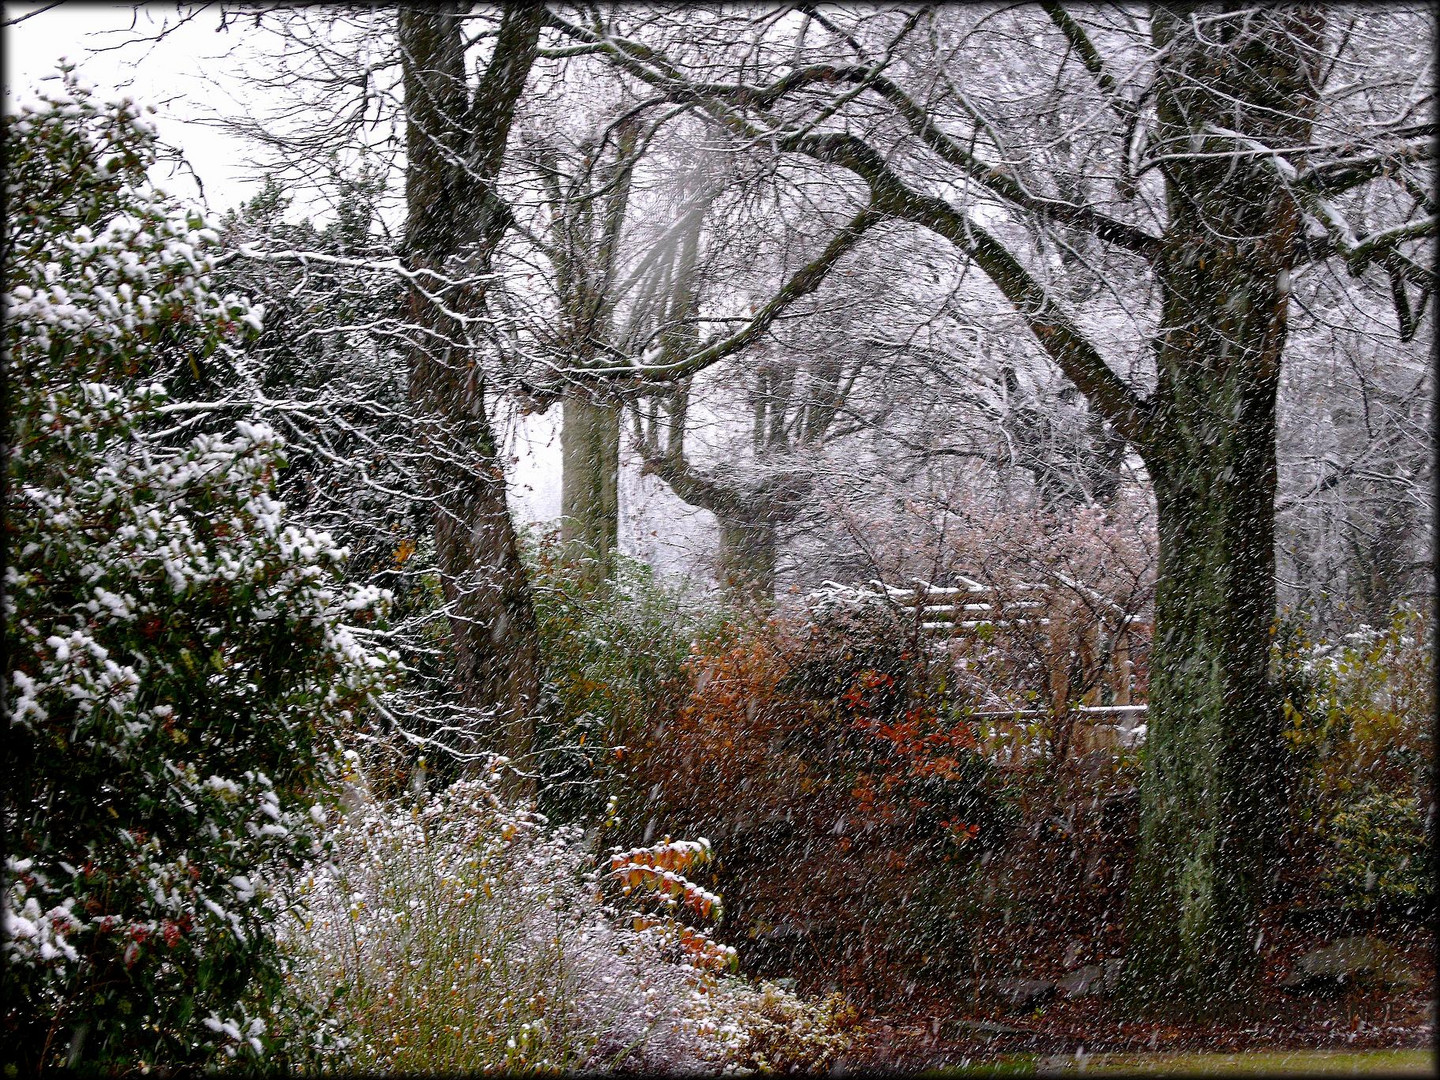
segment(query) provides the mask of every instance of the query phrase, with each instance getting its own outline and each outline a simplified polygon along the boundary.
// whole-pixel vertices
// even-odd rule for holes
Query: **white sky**
[[[17,96],[27,96],[39,80],[55,74],[58,59],[65,57],[76,63],[81,75],[107,96],[126,94],[157,108],[156,125],[163,140],[182,149],[204,185],[205,200],[213,211],[228,209],[249,196],[243,144],[213,127],[198,123],[196,101],[211,102],[236,93],[236,79],[223,79],[225,54],[236,47],[237,35],[215,33],[220,20],[220,8],[208,9],[182,25],[174,5],[65,2],[56,5],[4,3],[4,70],[6,106]],[[197,188],[185,173],[165,169],[153,180],[180,196],[198,198]],[[174,28],[154,44],[134,40],[157,34],[166,27]],[[213,76],[222,75],[219,86]]]
[[[4,3],[4,94],[7,111],[14,97],[27,97],[40,80],[54,76],[61,56],[75,62],[81,76],[107,97],[125,95],[158,108],[154,119],[162,141],[179,148],[203,184],[203,202],[217,215],[257,193],[259,180],[245,163],[248,151],[243,141],[197,119],[202,115],[244,108],[245,83],[237,73],[239,57],[229,55],[244,45],[244,34],[217,32],[222,18],[218,5],[184,21],[175,4],[80,3],[38,4]],[[641,478],[637,463],[627,459],[622,494],[621,548],[669,570],[681,569],[706,542],[710,515],[684,506],[652,478]],[[512,453],[519,459],[507,470],[513,504],[521,521],[549,522],[560,512],[559,408],[547,415],[504,425]],[[188,174],[163,165],[151,179],[180,197],[200,201],[200,193]],[[168,31],[158,42],[148,41],[163,29]],[[667,524],[657,531],[656,519]]]

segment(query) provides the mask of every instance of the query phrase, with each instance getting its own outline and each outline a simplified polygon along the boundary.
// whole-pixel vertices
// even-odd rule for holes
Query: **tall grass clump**
[[[682,1073],[772,1067],[772,1062],[826,1063],[845,1045],[841,1004],[809,1005],[770,986],[760,990],[688,961],[661,929],[627,918],[600,897],[605,874],[581,848],[578,827],[551,827],[539,813],[506,806],[493,790],[497,777],[462,781],[439,793],[384,804],[370,795],[361,775],[350,773],[332,861],[297,885],[286,941],[297,1008],[313,1015],[304,1056],[323,1070],[444,1073],[634,1069]]]

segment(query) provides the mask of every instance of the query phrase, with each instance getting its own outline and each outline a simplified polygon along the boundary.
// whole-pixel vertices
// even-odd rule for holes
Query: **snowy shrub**
[[[838,1003],[809,1004],[773,988],[758,990],[722,975],[676,938],[676,920],[645,920],[604,902],[605,882],[643,890],[640,871],[688,863],[703,845],[676,844],[618,854],[599,870],[581,847],[578,829],[550,826],[539,814],[509,807],[493,791],[497,776],[461,782],[410,805],[375,800],[360,774],[351,772],[333,863],[316,870],[300,885],[286,942],[299,995],[325,1021],[310,1033],[312,1055],[329,1067],[389,1072],[547,1071],[585,1069],[683,1073],[764,1066],[771,1061],[827,1063],[849,1042],[841,1028],[852,1020]],[[715,903],[704,891],[678,887],[675,897]]]
[[[730,1063],[736,1071],[813,1074],[829,1071],[837,1064],[837,1060],[854,1042],[854,1036],[849,1030],[858,1020],[858,1011],[837,993],[818,1000],[804,999],[770,982],[763,982],[758,991],[732,994],[723,1001],[732,1010],[733,1022],[744,1031],[746,1039]]]
[[[1336,642],[1310,641],[1303,623],[1291,618],[1277,630],[1276,664],[1286,699],[1286,738],[1304,763],[1317,769],[1316,784],[1328,793],[1366,784],[1410,792],[1421,799],[1429,792],[1428,770],[1433,752],[1432,716],[1434,712],[1433,629],[1429,620],[1417,612],[1400,612],[1388,627],[1362,628]]]
[[[68,70],[56,88],[4,119],[7,198],[4,313],[10,413],[6,464],[5,679],[9,767],[2,815],[9,848],[3,892],[5,963],[11,974],[3,1036],[8,1055],[28,1069],[60,1063],[114,1069],[210,1063],[266,1051],[273,998],[284,977],[273,938],[278,882],[325,849],[325,816],[311,793],[327,773],[333,734],[379,685],[388,659],[363,647],[348,623],[372,620],[385,599],[376,589],[341,590],[333,582],[345,552],[324,535],[288,527],[270,489],[283,449],[270,428],[240,423],[228,434],[186,438],[173,427],[192,407],[171,402],[155,374],[205,362],[259,324],[260,310],[209,288],[211,234],[197,216],[148,185],[155,134],[132,102],[101,106]]]
[[[678,712],[691,688],[686,664],[694,640],[719,630],[720,613],[691,600],[680,587],[656,579],[652,569],[640,561],[619,556],[614,577],[597,585],[587,581],[584,569],[568,561],[556,535],[544,536],[529,552],[538,626],[545,665],[549,714],[540,726],[543,783],[540,808],[557,821],[586,821],[599,817],[609,794],[619,794],[622,815],[634,813],[644,794],[632,777],[634,753],[656,718]]]
[[[1364,910],[1380,908],[1417,915],[1426,914],[1433,893],[1426,833],[1434,828],[1433,774],[1434,658],[1433,623],[1420,612],[1399,612],[1388,627],[1363,627],[1335,642],[1311,640],[1303,620],[1291,616],[1277,627],[1274,662],[1284,699],[1285,735],[1291,754],[1290,800],[1295,832],[1291,843],[1298,857],[1290,875],[1316,887],[1316,901]]]

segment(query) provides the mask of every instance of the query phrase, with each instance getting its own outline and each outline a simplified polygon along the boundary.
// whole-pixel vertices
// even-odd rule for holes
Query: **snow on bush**
[[[507,806],[494,792],[498,775],[462,782],[410,804],[378,802],[353,771],[332,864],[317,868],[301,883],[285,939],[302,997],[323,1020],[312,1033],[314,1054],[331,1066],[365,1071],[462,1073],[504,1070],[610,1070],[681,1073],[825,1067],[848,1045],[843,1002],[807,1003],[771,985],[758,990],[712,969],[674,939],[673,928],[636,918],[600,898],[611,863],[597,870],[576,828],[549,826],[541,815]]]
[[[210,290],[212,234],[198,215],[152,187],[145,177],[156,153],[155,133],[133,102],[104,105],[67,69],[52,89],[4,118],[7,202],[4,317],[11,411],[6,454],[5,684],[10,768],[2,815],[9,848],[3,892],[4,954],[12,979],[2,1041],[25,1068],[61,1063],[122,1069],[205,1063],[267,1050],[271,1004],[284,976],[273,938],[277,881],[325,851],[325,825],[312,793],[327,774],[335,733],[381,684],[389,658],[366,648],[351,625],[373,620],[386,600],[377,589],[341,589],[335,571],[346,555],[326,534],[292,528],[271,492],[274,472],[284,464],[281,440],[265,425],[237,423],[232,433],[184,439],[173,431],[173,406],[158,378],[237,346],[260,322],[260,308]]]

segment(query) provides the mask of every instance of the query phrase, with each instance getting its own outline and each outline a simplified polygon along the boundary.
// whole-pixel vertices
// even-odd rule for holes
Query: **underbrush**
[[[676,918],[637,919],[632,897],[621,897],[580,846],[579,829],[551,826],[538,814],[506,806],[494,793],[495,778],[464,781],[408,804],[376,801],[357,772],[350,775],[332,861],[298,884],[282,940],[290,960],[291,1015],[298,1017],[290,1054],[297,1064],[326,1071],[458,1073],[501,1071],[617,1070],[673,1073],[827,1067],[850,1041],[844,1029],[855,1019],[841,1001],[807,1002],[774,986],[752,987],[677,947]]]
[[[1386,627],[1364,628],[1338,641],[1316,640],[1296,618],[1277,627],[1276,673],[1283,696],[1288,775],[1276,777],[1288,795],[1288,836],[1271,863],[1265,912],[1267,938],[1305,948],[1314,930],[1332,936],[1420,921],[1433,912],[1434,892],[1430,858],[1434,838],[1433,755],[1433,630],[1425,617],[1402,612]],[[1051,977],[1124,955],[1123,911],[1137,828],[1141,749],[1134,751],[1098,749],[1059,761],[1043,760],[1000,770],[999,785],[1017,817],[986,856],[966,900],[965,918],[974,931],[973,973],[977,984],[987,979]],[[1305,929],[1293,934],[1270,921]]]
[[[630,567],[614,582],[588,591],[541,547],[541,605],[555,703],[551,760],[573,763],[545,807],[568,820],[596,823],[606,840],[643,844],[665,834],[712,836],[717,859],[703,869],[705,885],[726,894],[726,917],[716,936],[739,950],[742,970],[814,993],[840,988],[869,1007],[889,1006],[921,993],[1072,973],[1123,957],[1125,897],[1135,841],[1144,748],[1090,729],[1075,703],[1111,700],[1118,686],[1144,700],[1146,624],[1128,625],[1130,652],[1112,656],[1087,628],[1098,615],[1075,599],[1083,594],[1110,614],[1124,607],[1074,587],[1030,634],[984,628],[930,649],[913,615],[861,590],[817,591],[796,616],[757,620],[694,604]],[[1278,675],[1287,701],[1291,842],[1275,859],[1265,918],[1291,919],[1291,911],[1336,910],[1365,921],[1394,915],[1410,920],[1434,903],[1425,855],[1433,835],[1430,626],[1411,614],[1336,643],[1311,642],[1291,624],[1277,632]],[[1006,755],[985,737],[981,717],[1009,708],[1041,714],[1031,753]],[[617,796],[605,814],[594,813],[595,792]]]
[[[1044,761],[1002,770],[1001,785],[1014,816],[984,860],[964,908],[976,942],[970,972],[972,987],[991,979],[1055,977],[1078,968],[1115,959],[1123,953],[1122,918],[1137,835],[1139,764],[1134,754],[1097,749],[1056,766]]]
[[[639,560],[618,556],[615,577],[595,585],[582,568],[567,560],[559,539],[552,533],[536,541],[528,550],[538,626],[546,668],[544,717],[540,725],[541,771],[546,778],[540,808],[555,821],[593,821],[601,816],[609,798],[618,798],[628,816],[639,796],[632,774],[636,751],[656,719],[678,712],[689,691],[688,661],[695,640],[715,636],[725,624],[723,612],[690,596],[683,587],[658,580],[651,568]]]
[[[720,860],[716,882],[728,895],[725,938],[739,948],[747,971],[768,976],[794,976],[802,990],[842,988],[871,1004],[902,1000],[918,979],[947,977],[967,956],[972,939],[960,907],[979,852],[989,842],[1002,813],[993,798],[992,770],[979,753],[968,721],[942,711],[926,670],[888,610],[816,610],[805,624],[776,620],[699,642],[687,666],[691,690],[681,709],[649,728],[635,773],[649,800],[630,827],[711,835]]]
[[[1434,887],[1430,858],[1435,826],[1433,783],[1434,650],[1433,623],[1419,612],[1400,612],[1388,626],[1361,629],[1334,643],[1310,638],[1303,622],[1293,619],[1281,626],[1275,655],[1285,699],[1285,737],[1290,750],[1289,796],[1292,826],[1284,878],[1297,905],[1369,918],[1422,918],[1433,909]]]

